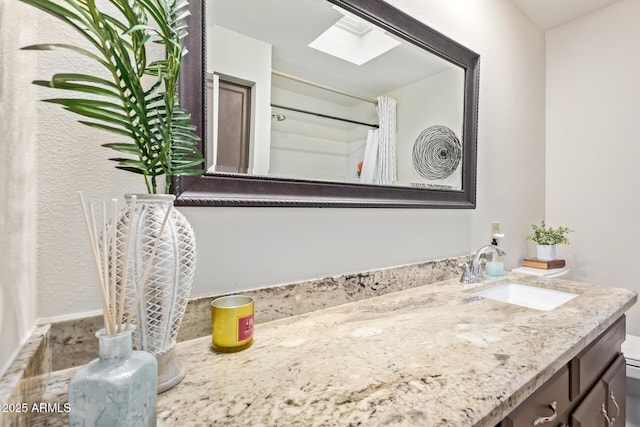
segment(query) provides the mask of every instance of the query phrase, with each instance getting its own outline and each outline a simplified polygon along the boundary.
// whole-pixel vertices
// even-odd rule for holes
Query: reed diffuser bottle
[[[132,337],[133,327],[123,332],[108,334],[102,329],[96,333],[99,343],[99,357],[79,369],[72,378],[69,387],[68,396],[70,407],[69,426],[156,426],[157,405],[157,360],[149,352],[132,350]]]

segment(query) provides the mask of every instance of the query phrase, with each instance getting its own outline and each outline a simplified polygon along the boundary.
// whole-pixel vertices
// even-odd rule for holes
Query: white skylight
[[[384,31],[341,9],[334,6],[334,8],[342,13],[343,17],[308,45],[310,47],[360,66],[399,45],[400,42],[389,36]]]

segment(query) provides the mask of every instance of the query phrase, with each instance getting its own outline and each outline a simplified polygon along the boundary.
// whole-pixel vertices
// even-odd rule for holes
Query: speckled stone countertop
[[[507,280],[574,292],[580,296],[551,311],[539,311],[473,296],[471,292],[491,284],[462,285],[456,280],[449,280],[256,325],[254,346],[236,354],[216,354],[210,350],[210,337],[199,338],[177,344],[178,357],[187,370],[185,380],[173,389],[158,396],[158,425],[297,426],[494,426],[631,307],[638,299],[634,291],[561,280],[544,280],[510,274]],[[52,373],[46,400],[65,401],[66,383],[73,370]],[[38,421],[45,425],[66,425],[65,413],[55,417],[49,415]]]

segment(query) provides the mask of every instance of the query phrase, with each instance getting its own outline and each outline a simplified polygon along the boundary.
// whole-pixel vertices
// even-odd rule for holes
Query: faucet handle
[[[473,276],[472,271],[473,265],[473,261],[471,258],[467,257],[465,261],[458,262],[458,267],[463,268],[462,277],[461,275],[460,282],[466,284],[473,283]]]
[[[471,267],[472,266],[473,258],[468,256],[458,263],[458,267],[464,268],[467,269]]]

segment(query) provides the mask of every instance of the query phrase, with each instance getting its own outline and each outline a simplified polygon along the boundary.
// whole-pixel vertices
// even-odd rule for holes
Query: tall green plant
[[[116,168],[144,175],[148,193],[157,193],[158,185],[157,178],[164,175],[166,180],[166,191],[169,192],[172,176],[200,174],[203,158],[198,147],[199,140],[189,114],[180,106],[177,95],[177,86],[182,57],[187,53],[180,41],[188,34],[184,19],[189,14],[187,0],[100,0],[108,9],[99,6],[95,0],[19,0],[43,11],[64,22],[84,36],[92,46],[91,50],[68,44],[39,44],[22,48],[29,50],[69,49],[98,62],[107,72],[109,79],[81,73],[62,73],[53,75],[50,81],[33,81],[38,85],[81,93],[79,98],[51,98],[43,101],[62,105],[64,109],[83,116],[82,124],[110,132],[125,140],[117,140],[103,145],[128,157],[110,158],[117,163]],[[149,62],[147,56],[148,43],[161,44],[166,50],[166,58]]]

